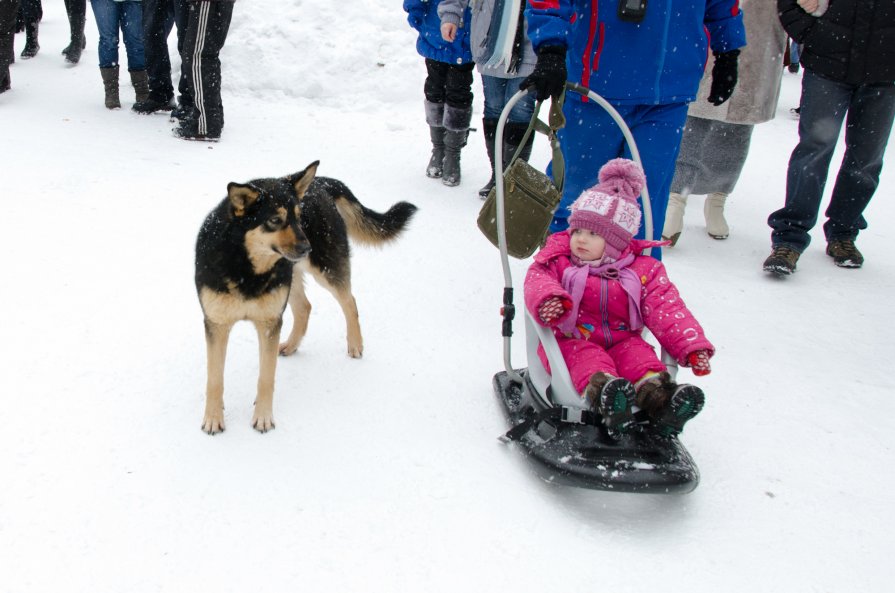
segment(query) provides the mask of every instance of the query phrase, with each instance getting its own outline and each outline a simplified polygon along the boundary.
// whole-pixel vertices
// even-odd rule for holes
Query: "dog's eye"
[[[279,228],[283,223],[283,219],[279,216],[273,216],[267,220],[267,225],[272,228]]]

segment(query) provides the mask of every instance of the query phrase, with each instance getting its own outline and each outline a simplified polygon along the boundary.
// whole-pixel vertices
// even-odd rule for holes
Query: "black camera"
[[[647,0],[619,0],[618,9],[617,13],[619,18],[624,21],[638,23],[642,21],[646,13],[647,4]]]

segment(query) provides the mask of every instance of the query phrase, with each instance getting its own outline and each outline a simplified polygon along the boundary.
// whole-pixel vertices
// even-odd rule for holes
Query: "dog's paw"
[[[223,416],[222,412],[219,414],[208,414],[204,419],[202,426],[203,431],[210,435],[216,434],[220,432],[224,432],[225,428]]]
[[[293,354],[297,351],[298,344],[293,344],[287,341],[280,344],[279,347],[279,354],[282,356],[289,356]]]
[[[354,358],[361,358],[363,354],[363,344],[364,343],[360,342],[353,344],[349,341],[347,350],[349,357]]]
[[[271,412],[262,413],[256,410],[252,421],[252,425],[258,432],[264,433],[275,428],[275,424]]]

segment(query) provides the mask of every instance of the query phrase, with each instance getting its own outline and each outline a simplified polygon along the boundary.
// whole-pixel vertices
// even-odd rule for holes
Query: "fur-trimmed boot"
[[[427,177],[434,178],[441,178],[443,173],[443,166],[445,146],[444,143],[445,129],[443,124],[444,116],[444,103],[436,103],[425,100],[425,111],[426,121],[430,129],[430,137],[432,145],[432,150],[429,162],[427,166],[426,173]]]
[[[104,87],[105,97],[105,107],[109,109],[116,109],[121,107],[119,95],[119,65],[106,68],[100,68],[102,78]]]
[[[643,381],[637,388],[635,403],[638,407],[647,412],[652,426],[657,433],[663,436],[676,436],[682,431],[685,423],[697,415],[704,408],[705,397],[701,389],[693,385],[685,384],[677,385],[666,371]]]
[[[704,205],[704,213],[706,224],[706,231],[712,238],[721,240],[726,239],[729,235],[729,227],[724,216],[724,207],[728,194],[721,192],[715,192],[707,195]]]
[[[150,94],[148,74],[146,70],[129,71],[132,85],[135,91],[135,101],[138,103],[147,101]]]
[[[683,226],[683,218],[687,203],[687,196],[677,193],[672,192],[669,197],[669,201],[666,210],[665,220],[662,235],[662,239],[671,241],[672,247],[676,244],[682,232]]]
[[[466,145],[470,126],[472,111],[472,107],[459,108],[446,105],[444,112],[444,125],[445,129],[444,144],[444,154],[442,184],[452,187],[459,185],[461,180],[460,155],[462,148]]]
[[[496,177],[495,162],[495,143],[497,122],[498,120],[483,118],[483,127],[486,149],[491,166],[491,176],[489,180],[478,192],[481,198],[486,198],[495,184]]]
[[[39,20],[34,22],[35,23],[26,24],[25,28],[26,36],[26,43],[20,55],[24,59],[29,59],[36,56],[40,48],[38,41]]]
[[[600,415],[607,432],[614,439],[618,439],[623,435],[630,432],[635,427],[635,419],[632,409],[635,399],[635,388],[630,382],[622,378],[618,378],[603,372],[598,372],[591,377],[584,393],[586,399],[594,412]]]

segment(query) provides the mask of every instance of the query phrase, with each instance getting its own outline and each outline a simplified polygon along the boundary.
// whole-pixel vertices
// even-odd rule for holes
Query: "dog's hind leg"
[[[341,283],[332,281],[312,267],[312,272],[316,281],[333,295],[341,307],[346,321],[348,355],[353,358],[361,358],[363,353],[363,341],[359,321],[359,315],[355,299],[351,290],[350,277],[346,277]]]
[[[281,317],[274,320],[254,322],[259,338],[260,363],[258,383],[252,425],[257,430],[263,433],[275,428],[272,410],[278,347],[278,342],[282,321]]]
[[[305,293],[304,275],[297,267],[294,272],[289,298],[289,302],[293,315],[293,325],[289,336],[286,341],[279,345],[279,354],[285,356],[293,354],[299,346],[307,330],[310,312],[312,307]]]
[[[224,385],[224,368],[229,337],[233,324],[217,324],[205,319],[205,326],[207,353],[207,372],[206,405],[202,427],[203,431],[211,435],[225,430],[224,417],[223,393]]]

